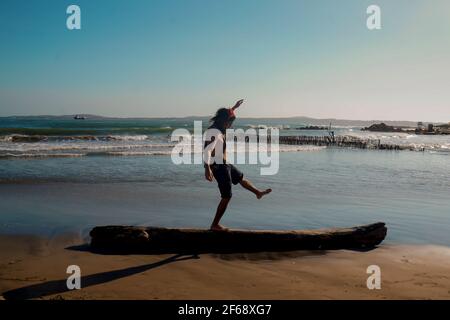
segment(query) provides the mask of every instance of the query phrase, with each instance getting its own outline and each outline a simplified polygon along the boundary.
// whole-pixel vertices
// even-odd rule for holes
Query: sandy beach
[[[111,300],[148,300],[149,305],[184,304],[187,309],[176,316],[202,315],[188,310],[185,300],[292,300],[295,310],[281,309],[302,318],[306,313],[296,300],[335,300],[364,300],[362,313],[351,307],[342,314],[360,317],[388,315],[370,300],[450,300],[450,89],[450,0],[418,1],[305,1],[194,1],[25,1],[1,0],[0,58],[0,300],[48,300],[52,310],[35,313],[65,317],[78,307],[68,307],[53,300],[71,300],[72,305],[92,305],[85,300],[107,300],[125,312],[123,318],[132,318],[131,308],[124,308]],[[236,318],[248,315],[279,316],[275,313],[246,311],[224,314]],[[327,310],[337,315],[335,307],[322,308],[309,301],[316,316]],[[0,301],[0,305],[11,305],[13,314],[28,309]],[[144,316],[155,317],[156,312],[145,307]],[[257,252],[295,249],[305,250],[278,252]],[[61,312],[54,305],[63,305]]]
[[[5,235],[0,237],[0,292],[3,299],[450,299],[450,248],[438,246],[383,245],[373,250],[364,252],[347,250],[316,252],[299,251],[295,252],[238,254],[204,254],[197,256],[155,255],[102,255],[89,252],[86,241],[74,235],[64,235],[46,239],[34,236],[17,236]],[[66,284],[66,268],[70,265],[78,265],[81,269],[81,290],[68,291]],[[369,265],[378,265],[381,269],[381,290],[369,290],[366,285],[367,275],[366,270]]]

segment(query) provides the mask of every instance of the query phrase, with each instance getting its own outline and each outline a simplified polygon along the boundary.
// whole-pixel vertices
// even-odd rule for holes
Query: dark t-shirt
[[[222,132],[221,137],[222,149],[223,159],[223,163],[226,163],[226,135],[221,130],[216,127],[212,126],[210,126],[207,130],[211,129],[215,129],[220,131]],[[210,141],[205,141],[204,145],[204,149],[210,144],[214,142],[216,138],[216,136],[211,136],[211,137]],[[211,156],[214,157],[215,155],[215,150],[213,149],[211,153]],[[220,136],[219,137],[220,139]],[[205,164],[206,166],[206,163]]]

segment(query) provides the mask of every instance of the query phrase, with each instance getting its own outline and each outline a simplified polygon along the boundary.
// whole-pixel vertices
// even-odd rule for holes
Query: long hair
[[[211,127],[215,128],[219,130],[223,133],[225,133],[225,125],[234,121],[235,120],[235,116],[234,115],[230,113],[230,109],[225,108],[222,108],[218,109],[215,115],[210,120],[212,123]]]

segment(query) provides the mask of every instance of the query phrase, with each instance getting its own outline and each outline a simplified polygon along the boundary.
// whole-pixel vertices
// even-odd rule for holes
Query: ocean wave
[[[110,135],[112,136],[107,136],[107,139],[113,140],[128,141],[141,141],[149,139],[149,136],[147,135]]]
[[[13,134],[12,135],[0,136],[0,142],[26,143],[45,142],[72,141],[142,141],[151,139],[150,135],[105,135],[101,136],[87,135],[61,136],[34,135],[33,135]]]
[[[96,156],[121,156],[125,157],[142,156],[168,156],[172,154],[172,150],[175,145],[171,144],[147,145],[135,145],[119,146],[103,145],[99,146],[91,145],[82,146],[66,145],[49,146],[48,144],[40,147],[41,148],[12,149],[7,150],[0,148],[0,159],[23,158],[54,158],[73,157]],[[325,146],[311,146],[305,145],[301,146],[289,145],[278,145],[278,152],[306,152],[319,151],[325,149]],[[233,153],[244,153],[271,152],[271,146],[260,146],[256,145],[250,145],[245,148],[237,148]],[[183,147],[189,148],[189,144]],[[202,150],[196,152],[201,154]]]
[[[18,135],[41,136],[92,136],[128,134],[131,135],[141,135],[150,134],[167,133],[173,130],[170,126],[165,126],[161,127],[127,127],[93,128],[22,128],[18,127],[14,128],[0,128],[0,135],[4,136],[7,135]]]
[[[285,146],[280,145],[280,152],[306,152],[319,151],[323,150],[327,148],[326,146],[322,146],[304,145],[297,146],[293,145],[289,145]],[[285,147],[287,148],[282,148]]]
[[[97,144],[89,143],[58,143],[60,144],[52,143],[40,143],[36,144],[26,144],[0,145],[0,153],[15,152],[23,153],[34,152],[77,151],[88,151],[92,152],[101,151],[115,151],[139,149],[171,148],[175,146],[174,144],[143,144],[139,143],[133,144],[121,144],[117,143],[115,144],[101,143]]]
[[[78,153],[23,153],[19,154],[7,153],[5,154],[0,154],[0,159],[23,158],[70,158],[81,157],[86,156],[86,154]]]
[[[114,156],[159,156],[170,155],[172,151],[171,150],[169,151],[132,151],[126,152],[128,151],[122,152],[107,152],[103,155]]]
[[[450,147],[450,135],[421,135],[406,133],[384,133],[360,131],[355,131],[353,132],[347,132],[347,135],[363,139],[379,140],[383,144],[388,144],[399,145],[407,148],[411,150],[423,151],[426,150],[444,150]]]
[[[12,136],[0,136],[0,142],[12,142]]]
[[[271,130],[275,129],[284,130],[290,130],[292,126],[288,125],[273,125],[275,126],[261,124],[255,125],[251,124],[247,124],[246,127],[250,129],[266,129]]]
[[[53,152],[45,153],[12,153],[0,154],[0,159],[14,159],[45,158],[77,158],[81,157],[94,156],[121,156],[125,157],[140,156],[166,156],[171,154],[171,151],[138,151],[134,152],[126,151],[110,152],[100,152],[78,153],[51,153]]]

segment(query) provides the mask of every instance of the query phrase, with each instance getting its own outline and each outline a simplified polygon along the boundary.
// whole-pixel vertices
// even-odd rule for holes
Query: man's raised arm
[[[244,99],[240,99],[242,100],[237,101],[233,107],[231,108],[233,111],[237,109],[244,101]]]

